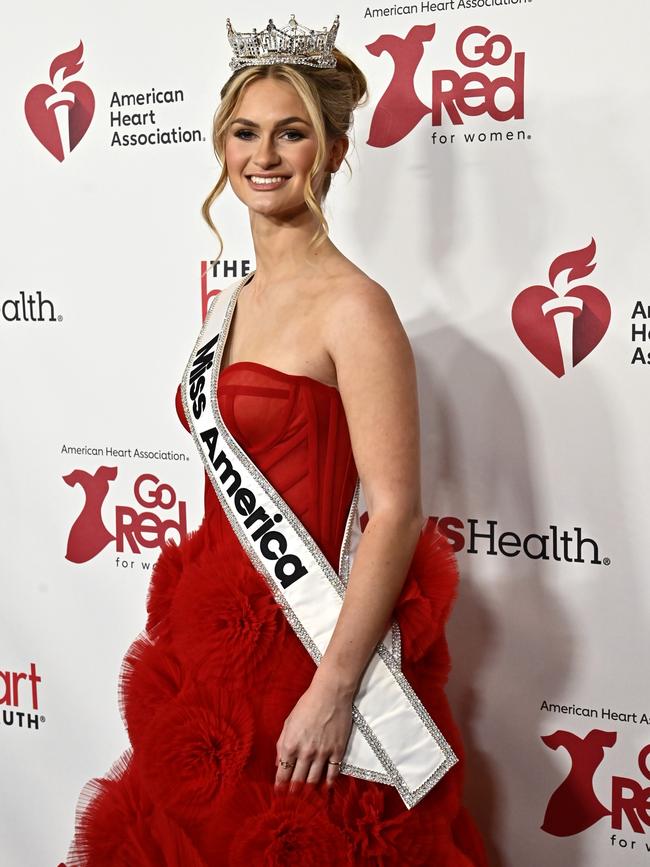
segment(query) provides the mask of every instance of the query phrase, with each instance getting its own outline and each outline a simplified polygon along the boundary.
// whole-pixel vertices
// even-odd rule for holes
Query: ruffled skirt
[[[294,792],[275,790],[276,745],[285,720],[310,683],[316,667],[276,603],[262,575],[255,570],[221,511],[178,544],[168,542],[153,569],[147,604],[147,626],[124,657],[119,684],[120,706],[131,745],[104,777],[87,782],[79,798],[74,839],[67,857],[67,867],[227,867],[360,867],[398,867],[484,867],[487,863],[480,837],[461,803],[463,748],[443,690],[450,669],[444,627],[457,587],[456,563],[447,544],[430,523],[422,533],[395,611],[402,633],[402,670],[460,760],[416,806],[408,810],[394,787],[339,774],[332,786],[303,784]]]

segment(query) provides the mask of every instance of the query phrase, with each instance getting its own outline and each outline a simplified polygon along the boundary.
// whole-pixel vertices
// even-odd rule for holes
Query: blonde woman
[[[420,496],[419,429],[415,366],[410,345],[387,291],[348,259],[330,240],[322,208],[332,178],[345,160],[353,111],[367,94],[362,71],[334,45],[339,19],[325,35],[301,28],[293,18],[287,29],[238,34],[227,25],[234,56],[214,122],[214,148],[223,171],[202,212],[216,232],[209,210],[227,183],[249,214],[256,270],[226,287],[213,302],[176,395],[180,419],[192,434],[206,471],[206,513],[201,526],[178,545],[168,542],[152,572],[146,629],[130,648],[123,665],[119,694],[132,746],[104,778],[91,781],[83,792],[68,867],[229,865],[421,867],[484,867],[482,842],[462,804],[462,745],[443,690],[450,665],[443,630],[455,592],[457,576],[452,554],[423,515]],[[361,522],[358,508],[361,492],[367,509]]]

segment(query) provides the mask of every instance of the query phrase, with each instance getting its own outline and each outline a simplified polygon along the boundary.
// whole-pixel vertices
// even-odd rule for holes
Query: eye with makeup
[[[233,133],[234,137],[236,137],[244,141],[249,141],[252,140],[246,136],[254,134],[250,129],[241,128]],[[290,141],[298,141],[306,137],[296,129],[289,129],[284,131],[286,133],[297,136],[287,139]],[[245,136],[241,134],[247,134]]]

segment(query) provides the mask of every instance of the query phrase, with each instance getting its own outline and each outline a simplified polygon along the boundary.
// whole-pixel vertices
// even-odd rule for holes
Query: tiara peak
[[[325,25],[320,32],[301,26],[296,20],[295,15],[291,14],[288,24],[284,28],[278,29],[270,18],[267,27],[258,32],[254,27],[253,32],[238,32],[233,29],[229,18],[226,19],[228,39],[233,50],[233,56],[228,64],[233,71],[245,66],[277,64],[279,63],[298,64],[322,68],[335,67],[337,61],[333,54],[333,49],[339,25],[339,15],[337,14],[329,31]]]

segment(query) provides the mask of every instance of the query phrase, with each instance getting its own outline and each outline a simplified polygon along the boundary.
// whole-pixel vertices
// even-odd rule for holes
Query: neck
[[[260,286],[274,285],[305,277],[314,276],[325,268],[336,257],[338,250],[328,237],[315,249],[308,250],[309,240],[315,233],[318,223],[308,208],[304,206],[301,211],[290,216],[270,217],[254,212],[249,212],[252,237],[256,264],[254,282]]]

